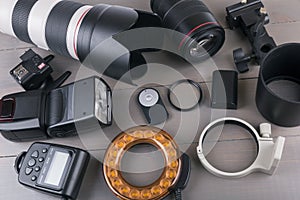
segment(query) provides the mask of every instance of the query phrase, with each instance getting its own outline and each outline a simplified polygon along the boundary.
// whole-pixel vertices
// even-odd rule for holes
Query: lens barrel
[[[225,32],[212,13],[207,7],[204,3],[198,0],[151,0],[151,5],[152,11],[158,14],[162,19],[164,27],[175,31],[182,34],[174,34],[172,40],[175,41],[177,47],[180,54],[189,60],[196,61],[202,61],[206,59],[210,56],[214,55],[220,50],[224,43],[225,39]]]
[[[16,37],[24,42],[31,43],[41,48],[52,51],[58,54],[80,60],[83,64],[96,62],[85,62],[90,53],[103,42],[123,32],[137,28],[152,27],[161,27],[161,19],[155,14],[124,7],[102,4],[91,6],[71,1],[55,0],[12,0],[0,2],[0,31]],[[104,55],[97,55],[92,58],[97,57],[97,66],[87,66],[116,79],[120,79],[126,73],[139,64],[145,64],[145,61],[141,53],[145,51],[149,51],[149,49],[139,49],[132,53],[129,46],[123,45],[127,42],[118,41],[122,47],[128,50],[128,55],[118,55],[119,58],[110,66],[98,66]],[[154,46],[160,46],[163,41],[158,39]],[[118,50],[110,52],[112,54]],[[117,69],[108,69],[113,67]]]

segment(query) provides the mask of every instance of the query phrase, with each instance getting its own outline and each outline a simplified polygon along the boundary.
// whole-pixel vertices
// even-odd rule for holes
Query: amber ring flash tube
[[[160,129],[147,126],[138,126],[140,127],[135,127],[121,133],[115,138],[107,150],[105,157],[103,170],[105,179],[109,187],[118,198],[122,200],[140,200],[144,199],[151,200],[157,200],[162,199],[170,194],[171,192],[176,190],[181,182],[187,182],[189,175],[190,166],[188,167],[183,167],[186,163],[180,154],[179,147],[168,133]],[[164,169],[160,178],[150,185],[142,187],[131,185],[122,177],[120,166],[121,161],[125,153],[132,147],[141,144],[151,144],[161,151],[164,157],[165,165]],[[182,180],[181,174],[184,174],[184,180]]]

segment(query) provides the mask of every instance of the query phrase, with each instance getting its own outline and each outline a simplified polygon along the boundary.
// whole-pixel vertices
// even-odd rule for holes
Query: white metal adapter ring
[[[200,137],[199,141],[199,145],[197,148],[197,153],[200,160],[205,169],[211,173],[219,177],[226,178],[240,178],[248,175],[254,172],[260,172],[272,175],[275,171],[279,164],[282,154],[284,146],[285,141],[285,137],[278,137],[275,143],[271,137],[271,124],[266,123],[260,124],[260,135],[254,127],[247,122],[241,119],[228,117],[226,117],[217,120],[209,124],[203,131]],[[208,133],[211,129],[217,126],[225,123],[234,124],[238,125],[248,130],[252,134],[256,141],[258,151],[256,159],[248,168],[243,170],[239,172],[228,172],[222,171],[216,168],[209,163],[206,158],[203,151],[203,143],[204,139]]]

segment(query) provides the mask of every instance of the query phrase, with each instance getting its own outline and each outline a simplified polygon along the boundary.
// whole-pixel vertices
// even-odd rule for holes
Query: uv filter
[[[199,105],[203,97],[203,93],[200,84],[194,81],[190,80],[181,80],[179,81],[174,83],[169,89],[168,97],[171,104],[175,109],[182,111],[188,111],[195,108],[195,107]]]

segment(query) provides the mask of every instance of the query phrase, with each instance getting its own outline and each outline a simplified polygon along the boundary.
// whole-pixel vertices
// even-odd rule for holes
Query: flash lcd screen
[[[44,183],[51,185],[58,186],[59,186],[59,184],[63,175],[63,173],[66,167],[68,160],[70,156],[68,153],[64,153],[62,152],[56,151],[54,155],[51,163],[47,174]]]

